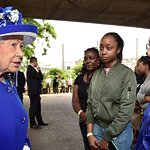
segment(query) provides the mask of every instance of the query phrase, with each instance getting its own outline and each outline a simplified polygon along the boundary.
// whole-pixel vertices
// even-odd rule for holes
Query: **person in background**
[[[3,150],[25,150],[26,148],[30,149],[30,142],[28,138],[27,139],[28,122],[28,118],[27,113],[23,105],[22,104],[15,85],[11,77],[10,73],[14,73],[18,70],[23,58],[23,49],[24,45],[27,45],[31,43],[36,39],[37,33],[37,27],[33,25],[26,24],[22,24],[22,14],[16,9],[10,6],[4,8],[0,8],[0,90],[1,94],[0,99],[0,149]]]
[[[49,78],[46,79],[46,84],[47,94],[50,94],[51,92],[51,86],[50,88],[51,84],[51,79]]]
[[[40,97],[42,85],[43,75],[38,64],[37,59],[36,57],[31,57],[30,60],[30,64],[28,65],[27,72],[27,81],[28,93],[30,100],[29,116],[30,120],[30,127],[33,129],[41,129],[41,126],[45,126],[49,124],[48,123],[44,123],[42,118],[41,111],[41,97]],[[37,119],[37,124],[36,122]],[[35,119],[36,117],[36,121]]]
[[[23,104],[23,94],[25,91],[25,85],[26,81],[25,76],[23,72],[18,70],[19,71],[17,71],[14,73],[12,73],[12,77],[14,80],[15,86],[16,84],[18,94]]]
[[[148,64],[149,57],[147,56],[142,56],[142,57],[138,59],[137,64],[135,67],[135,73],[137,81],[137,93],[138,93],[141,87],[141,86],[145,80],[147,76],[149,71]]]
[[[134,72],[136,77],[137,83],[138,85],[136,86],[141,85],[144,81],[143,82],[145,75],[140,73],[138,70],[138,65],[137,67],[138,64],[137,64],[134,69]],[[138,61],[136,62],[138,63]]]
[[[149,150],[150,148],[150,71],[149,73],[150,67],[150,40],[148,44],[146,44],[147,53],[145,54],[147,54],[147,58],[146,58],[148,63],[146,64],[145,65],[145,69],[146,67],[148,71],[147,72],[147,76],[144,82],[141,86],[141,88],[138,93],[137,98],[139,101],[140,102],[143,104],[147,103],[148,105],[144,113],[144,114],[140,128],[138,136],[138,138],[135,148],[135,150]]]
[[[61,84],[61,93],[65,93],[66,91],[66,82],[64,78],[65,77],[62,77]]]
[[[148,94],[148,91],[150,95],[150,88],[147,87],[150,87],[148,82],[150,79],[150,57],[146,56],[143,56],[138,60],[137,65],[137,69],[139,73],[139,74],[143,76],[143,80],[139,86],[139,88],[137,94],[137,99],[139,103],[140,103],[143,110],[145,110],[147,106],[147,104],[145,102],[144,98],[145,94]]]
[[[85,150],[91,150],[91,149],[88,142],[87,135],[86,117],[86,109],[87,105],[88,93],[87,94],[88,87],[90,83],[91,78],[94,73],[99,67],[100,58],[99,57],[99,52],[96,48],[92,47],[87,49],[84,54],[84,64],[82,69],[82,73],[78,76],[77,77],[75,80],[73,88],[72,103],[73,108],[76,113],[78,114],[79,118],[79,124],[83,139],[84,143]]]
[[[59,89],[58,91],[59,85],[58,76],[55,76],[53,82],[53,93],[56,94],[57,93],[58,94]]]
[[[72,82],[72,77],[69,75],[67,83],[68,85],[68,93],[71,93],[72,91],[72,84],[73,80]]]
[[[129,68],[121,63],[122,59],[122,55],[124,44],[123,40],[118,33],[112,32],[108,32],[110,33],[105,34],[100,41],[100,48],[99,52],[102,63],[104,64],[102,68],[95,72],[91,80],[89,88],[88,102],[86,114],[87,128],[87,135],[90,145],[92,149],[110,149],[109,146],[112,145],[119,150],[130,150],[132,145],[133,135],[133,129],[130,120],[134,110],[136,99],[136,90],[137,86],[136,79],[134,72]]]
[[[134,147],[137,141],[138,135],[139,134],[139,130],[143,114],[143,113],[147,106],[147,103],[143,103],[143,98],[139,98],[142,96],[140,96],[143,92],[143,88],[142,88],[143,86],[142,85],[150,71],[148,63],[149,65],[150,61],[149,63],[149,57],[147,56],[142,56],[142,57],[138,59],[137,64],[135,67],[135,71],[137,75],[136,77],[137,81],[137,99],[133,115],[131,119],[131,120],[133,127],[134,133],[133,131],[134,135],[133,146]]]
[[[150,57],[150,38],[149,41],[146,45],[146,49],[147,49],[146,55]]]

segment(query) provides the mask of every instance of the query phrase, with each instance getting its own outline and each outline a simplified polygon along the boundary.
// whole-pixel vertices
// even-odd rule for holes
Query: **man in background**
[[[30,100],[29,116],[30,122],[30,127],[34,129],[39,129],[42,127],[40,126],[44,126],[48,125],[48,123],[44,123],[41,114],[41,97],[40,97],[42,85],[43,75],[41,71],[39,66],[38,65],[37,58],[35,57],[31,57],[30,62],[27,69],[27,79],[28,93]],[[37,124],[36,122],[37,119]],[[35,119],[36,117],[36,121]]]

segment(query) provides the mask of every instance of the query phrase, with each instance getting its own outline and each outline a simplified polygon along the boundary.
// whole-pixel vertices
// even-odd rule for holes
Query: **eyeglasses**
[[[147,50],[150,49],[150,43],[148,43],[147,45],[146,43],[146,48]]]

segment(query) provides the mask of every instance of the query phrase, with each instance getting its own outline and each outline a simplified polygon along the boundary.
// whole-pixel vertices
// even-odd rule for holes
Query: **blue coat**
[[[22,150],[24,145],[25,144],[27,139],[27,135],[28,119],[26,111],[20,100],[16,90],[16,87],[13,86],[12,88],[8,85],[8,81],[6,85],[5,83],[0,82],[0,149],[3,150]]]
[[[141,125],[139,132],[138,140],[136,145],[135,150],[150,150],[150,104],[148,104],[148,106],[145,112],[144,113],[144,114]]]

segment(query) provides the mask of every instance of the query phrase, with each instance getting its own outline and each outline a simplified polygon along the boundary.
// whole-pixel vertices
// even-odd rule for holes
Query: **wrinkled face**
[[[87,51],[84,56],[84,62],[87,70],[89,71],[93,71],[97,69],[98,69],[99,63],[99,58],[96,53],[95,53],[92,51]]]
[[[106,64],[104,65],[108,65],[108,67],[110,67],[117,62],[117,55],[120,51],[120,49],[118,49],[118,44],[114,37],[110,35],[106,35],[108,36],[105,36],[101,39],[100,44],[100,56],[101,60]]]
[[[3,37],[2,41],[1,39],[0,42],[0,74],[7,72],[13,72],[17,71],[21,63],[23,56],[23,36],[16,36],[15,35],[11,36]]]
[[[144,64],[143,63],[142,61],[138,61],[137,63],[136,70],[138,73],[139,74],[143,75],[146,74],[146,70],[148,69],[148,65]]]

